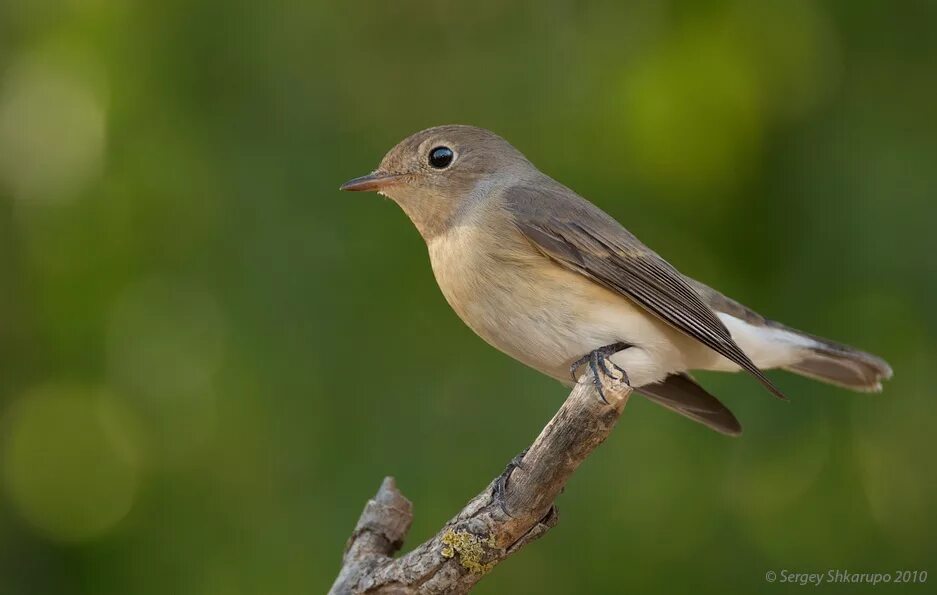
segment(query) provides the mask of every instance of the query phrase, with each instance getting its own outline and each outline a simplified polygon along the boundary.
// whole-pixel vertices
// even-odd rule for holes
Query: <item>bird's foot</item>
[[[501,509],[509,518],[511,515],[507,509],[505,501],[505,495],[509,479],[513,471],[517,468],[524,469],[523,462],[523,457],[528,453],[528,448],[526,448],[513,458],[507,465],[504,470],[495,481],[493,492],[493,497],[498,503]]]
[[[632,346],[622,342],[617,342],[594,350],[574,362],[570,367],[570,373],[573,379],[577,381],[577,372],[581,366],[588,364],[591,372],[594,385],[603,403],[608,404],[604,391],[602,376],[606,376],[628,385],[629,381],[626,371],[609,359],[612,355]],[[617,372],[617,376],[611,372]]]

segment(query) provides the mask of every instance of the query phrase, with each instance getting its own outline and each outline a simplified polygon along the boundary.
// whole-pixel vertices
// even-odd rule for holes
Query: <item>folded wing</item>
[[[783,395],[740,348],[720,320],[676,269],[642,243],[610,216],[559,184],[545,188],[520,185],[505,190],[505,203],[518,229],[536,248],[562,266],[586,276],[595,282],[630,299],[675,328],[729,359],[754,376],[772,393],[783,399]]]

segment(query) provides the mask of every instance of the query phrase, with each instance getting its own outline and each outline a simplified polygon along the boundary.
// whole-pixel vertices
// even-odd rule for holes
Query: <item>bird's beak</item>
[[[384,172],[379,170],[367,175],[352,179],[341,185],[340,190],[345,191],[380,191],[387,187],[399,181],[404,175]]]

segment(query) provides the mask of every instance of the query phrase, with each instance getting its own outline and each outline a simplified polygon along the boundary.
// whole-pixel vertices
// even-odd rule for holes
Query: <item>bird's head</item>
[[[464,203],[522,175],[532,167],[523,155],[501,137],[485,129],[462,125],[446,125],[427,129],[416,133],[401,141],[386,154],[378,168],[370,174],[350,180],[340,187],[346,191],[375,191],[390,198],[399,204],[425,237],[429,238],[445,230]]]

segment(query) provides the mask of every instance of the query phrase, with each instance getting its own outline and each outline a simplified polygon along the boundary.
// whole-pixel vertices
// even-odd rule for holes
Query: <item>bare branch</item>
[[[609,404],[602,403],[589,375],[582,377],[564,403],[523,456],[472,500],[432,538],[400,558],[391,558],[401,545],[412,519],[411,503],[397,490],[393,478],[386,478],[374,499],[368,502],[346,547],[342,569],[330,592],[334,595],[366,593],[397,594],[415,594],[466,593],[496,565],[542,535],[558,522],[554,502],[575,470],[607,436],[618,420],[631,392],[627,385],[606,376],[604,392]]]

